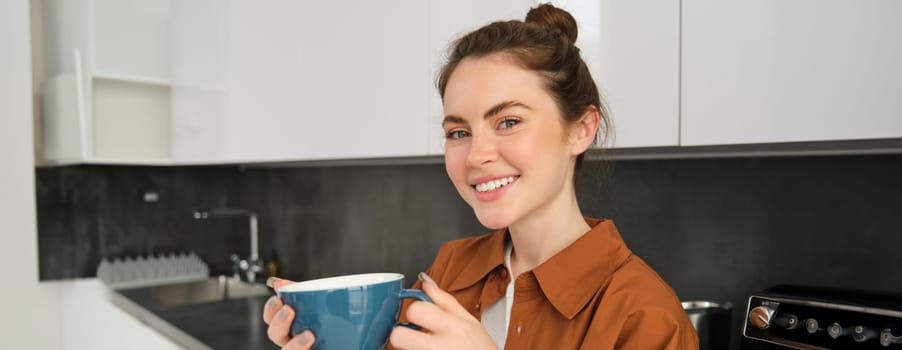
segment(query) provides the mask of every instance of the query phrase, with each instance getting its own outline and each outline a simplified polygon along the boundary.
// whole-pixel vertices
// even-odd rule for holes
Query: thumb
[[[457,300],[454,296],[441,289],[434,280],[425,273],[421,272],[418,276],[422,282],[422,289],[433,301],[435,305],[439,306],[443,310],[459,317],[473,317]]]
[[[265,284],[274,290],[277,290],[282,287],[296,282],[290,280],[282,279],[275,277],[270,277],[266,280]]]

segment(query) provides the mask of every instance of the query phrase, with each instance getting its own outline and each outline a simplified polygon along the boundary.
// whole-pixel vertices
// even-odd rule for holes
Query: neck
[[[564,191],[547,205],[542,207],[509,227],[513,248],[511,255],[511,271],[514,278],[523,272],[531,270],[544,262],[571,244],[591,229],[584,219],[576,201],[575,192],[572,188]]]

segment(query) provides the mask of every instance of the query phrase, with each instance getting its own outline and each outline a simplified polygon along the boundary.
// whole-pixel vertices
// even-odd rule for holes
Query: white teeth
[[[495,180],[475,185],[475,189],[479,192],[488,192],[493,191],[506,185],[512,183],[516,179],[513,175],[509,177]]]

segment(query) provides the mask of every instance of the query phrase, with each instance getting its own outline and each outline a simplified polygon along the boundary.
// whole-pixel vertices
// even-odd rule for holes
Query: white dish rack
[[[210,273],[209,266],[193,252],[176,253],[108,259],[104,258],[99,264],[97,270],[97,277],[112,289],[124,289],[193,281],[207,279]]]

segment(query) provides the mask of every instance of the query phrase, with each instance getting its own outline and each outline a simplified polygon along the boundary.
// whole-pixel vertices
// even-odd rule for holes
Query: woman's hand
[[[269,325],[268,332],[268,336],[272,342],[280,346],[284,350],[308,350],[314,344],[314,337],[311,331],[307,330],[297,335],[293,339],[289,335],[290,327],[295,315],[291,307],[283,304],[277,295],[270,298],[265,305],[263,315],[263,321]],[[271,278],[267,281],[267,285],[274,289],[294,282],[276,278]]]
[[[390,339],[391,343],[395,348],[416,350],[421,349],[497,349],[496,345],[479,321],[475,318],[451,295],[440,289],[428,275],[421,273],[419,277],[423,280],[422,289],[435,303],[415,301],[408,307],[406,314],[408,321],[422,327],[423,331],[417,331],[401,326],[393,329]]]

